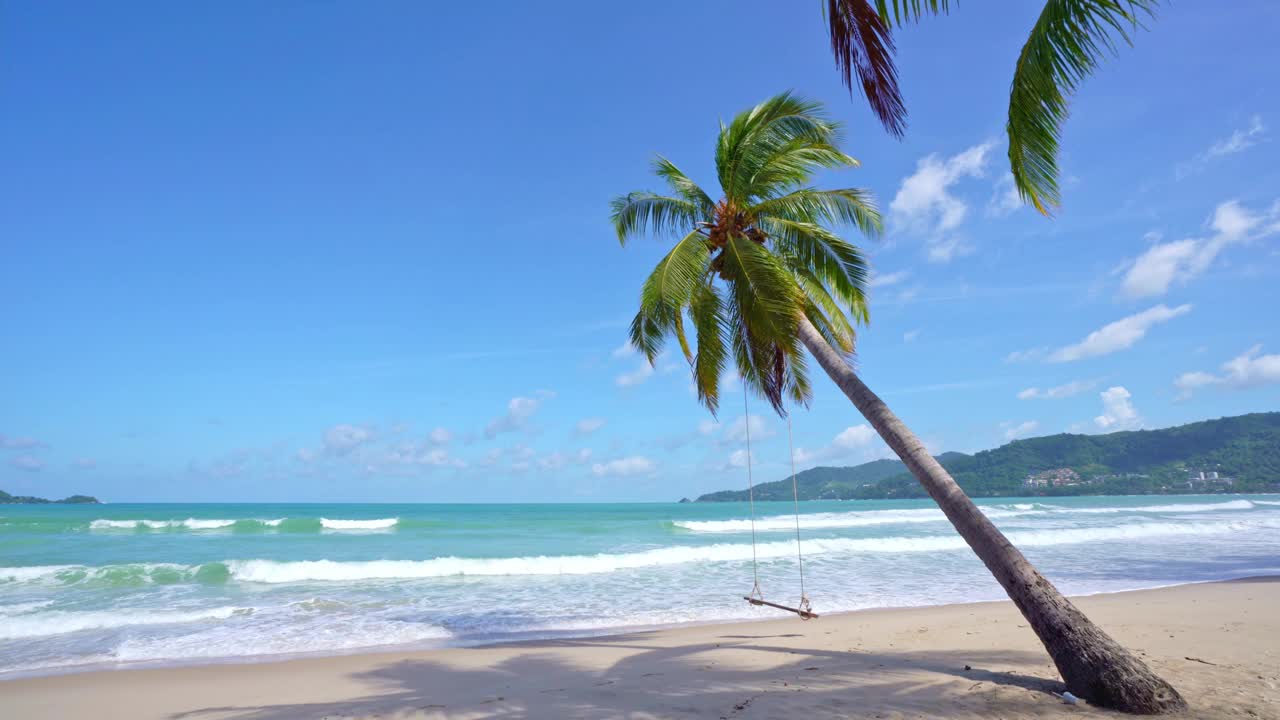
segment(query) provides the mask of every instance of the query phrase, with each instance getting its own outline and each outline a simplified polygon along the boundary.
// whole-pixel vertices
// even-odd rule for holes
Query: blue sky
[[[979,451],[1021,436],[1163,426],[1277,407],[1280,391],[1280,327],[1273,318],[1280,272],[1280,103],[1275,84],[1280,7],[1268,2],[1172,5],[1081,90],[1064,138],[1064,209],[1051,221],[1010,203],[1002,128],[1012,64],[1034,16],[1033,3],[969,6],[898,32],[900,71],[911,116],[905,141],[891,139],[837,81],[817,3],[710,2],[501,4],[341,3],[106,4],[6,3],[0,33],[0,301],[0,489],[53,496],[86,491],[116,501],[377,501],[666,500],[744,484],[741,394],[729,396],[718,425],[695,403],[683,361],[665,358],[651,371],[623,345],[640,284],[664,250],[655,242],[620,249],[606,221],[611,196],[657,185],[647,173],[652,154],[661,152],[709,187],[716,122],[785,88],[822,101],[847,125],[848,148],[863,168],[822,178],[823,186],[871,188],[888,218],[883,240],[858,239],[875,263],[871,325],[861,332],[858,364],[867,382],[936,450]],[[827,379],[817,378],[814,406],[793,416],[800,464],[856,464],[886,452]],[[786,476],[786,425],[751,400],[758,480]]]

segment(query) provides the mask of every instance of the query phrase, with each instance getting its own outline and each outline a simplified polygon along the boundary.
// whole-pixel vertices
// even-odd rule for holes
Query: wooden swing
[[[752,543],[753,589],[743,599],[755,606],[765,606],[793,613],[803,620],[819,618],[818,614],[812,611],[811,603],[805,591],[803,559],[800,543],[800,528],[797,484],[794,460],[794,449],[790,414],[787,415],[788,438],[795,513],[795,524],[800,588],[801,592],[799,602],[793,607],[765,600],[759,584],[754,505],[753,462],[751,452],[749,412],[747,402],[747,390],[745,379],[743,384],[744,406],[744,427],[747,453],[746,462],[748,473],[748,489]]]

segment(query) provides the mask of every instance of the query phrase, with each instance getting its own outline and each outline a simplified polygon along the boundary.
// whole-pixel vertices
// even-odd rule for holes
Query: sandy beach
[[[844,718],[970,718],[1117,717],[1108,711],[1065,704],[1052,693],[1062,690],[1050,661],[1011,604],[1004,602],[846,613],[808,622],[790,619],[687,627],[592,638],[530,642],[487,647],[302,659],[267,663],[92,672],[0,682],[0,717],[32,719],[49,718],[239,720],[283,720],[297,718]],[[1188,698],[1195,718],[1280,718],[1280,578],[1271,577],[1078,598],[1082,609],[1169,680]]]

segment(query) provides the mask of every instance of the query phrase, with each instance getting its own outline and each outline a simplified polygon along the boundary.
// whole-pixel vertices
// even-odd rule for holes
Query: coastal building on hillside
[[[1189,470],[1185,487],[1189,489],[1203,489],[1208,490],[1233,488],[1235,479],[1224,475],[1218,471],[1194,470]]]
[[[1082,479],[1075,470],[1068,468],[1058,468],[1041,472],[1028,476],[1023,482],[1024,487],[1031,488],[1062,487],[1083,484]]]

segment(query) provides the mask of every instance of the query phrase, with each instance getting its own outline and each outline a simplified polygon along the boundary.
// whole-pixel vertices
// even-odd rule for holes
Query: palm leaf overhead
[[[1046,215],[1060,205],[1058,157],[1062,128],[1068,116],[1068,97],[1097,66],[1105,51],[1115,52],[1114,36],[1131,43],[1130,31],[1138,27],[1141,14],[1152,14],[1155,0],[1048,0],[1019,56],[1011,88],[1007,127],[1010,167],[1020,196]]]
[[[1011,85],[1006,129],[1011,173],[1020,197],[1048,216],[1061,204],[1058,159],[1062,130],[1069,113],[1068,98],[1097,67],[1106,51],[1115,52],[1117,39],[1130,44],[1132,31],[1141,26],[1141,19],[1152,16],[1157,0],[1047,0],[1020,54]],[[918,21],[925,15],[947,14],[950,10],[951,0],[826,0],[824,7],[835,62],[845,84],[852,93],[855,77],[878,119],[890,133],[900,138],[905,131],[906,115],[893,58],[895,50],[891,28]]]
[[[804,354],[797,338],[802,317],[817,326],[833,345],[848,354],[854,350],[855,324],[867,322],[865,295],[867,264],[860,252],[831,228],[847,224],[870,236],[880,233],[881,218],[869,193],[855,188],[820,190],[809,186],[818,169],[857,167],[857,161],[840,150],[840,126],[827,118],[819,104],[783,92],[722,124],[715,150],[715,167],[721,190],[717,201],[668,159],[657,157],[653,171],[668,186],[664,192],[632,192],[612,202],[612,222],[621,243],[646,235],[675,240],[675,245],[655,268],[642,288],[639,309],[631,325],[631,342],[653,363],[673,336],[691,365],[699,401],[714,413],[718,408],[721,378],[731,360],[743,381],[783,414],[786,400],[806,404],[811,394]]]

